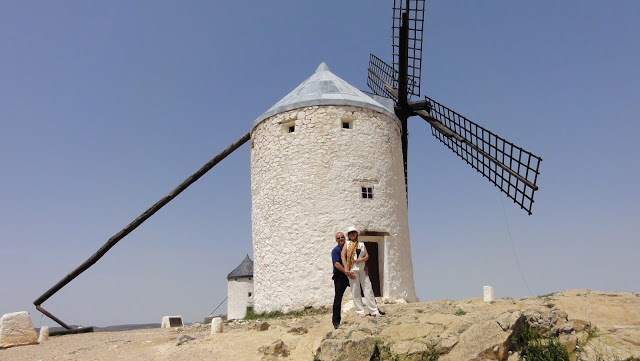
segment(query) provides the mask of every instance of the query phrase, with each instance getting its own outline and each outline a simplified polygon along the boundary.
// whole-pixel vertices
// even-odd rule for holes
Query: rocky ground
[[[553,335],[570,350],[572,360],[640,360],[640,293],[609,293],[585,290],[571,290],[555,294],[518,299],[500,298],[488,304],[479,298],[456,301],[447,300],[408,304],[386,304],[381,307],[387,314],[384,318],[358,317],[352,312],[345,314],[341,328],[333,330],[330,313],[293,318],[281,318],[257,321],[226,323],[222,333],[211,335],[209,326],[198,325],[182,328],[103,332],[51,337],[43,344],[0,349],[0,360],[22,361],[45,360],[325,360],[369,360],[374,359],[405,360],[518,360],[517,343],[525,323],[545,335]]]

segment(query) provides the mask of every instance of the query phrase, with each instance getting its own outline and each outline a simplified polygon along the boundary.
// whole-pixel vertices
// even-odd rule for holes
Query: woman
[[[349,276],[349,282],[356,312],[361,318],[366,316],[362,301],[361,286],[364,291],[365,299],[368,308],[371,315],[377,317],[383,317],[377,307],[370,280],[365,271],[365,263],[369,257],[363,242],[358,241],[358,232],[356,228],[352,226],[348,228],[348,243],[342,248],[341,259],[346,271]]]

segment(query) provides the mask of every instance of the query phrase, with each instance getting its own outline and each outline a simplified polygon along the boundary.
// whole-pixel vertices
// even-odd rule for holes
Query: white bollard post
[[[47,326],[42,326],[40,330],[39,338],[38,339],[38,343],[42,343],[48,340],[49,336],[49,327]]]
[[[495,298],[495,293],[493,287],[489,286],[484,286],[483,289],[484,301],[487,302],[492,302]]]
[[[223,325],[222,318],[218,317],[211,319],[211,334],[214,335],[212,334],[222,333],[223,331]]]

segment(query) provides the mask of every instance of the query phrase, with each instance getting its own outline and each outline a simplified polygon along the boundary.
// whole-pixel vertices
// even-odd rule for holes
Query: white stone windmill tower
[[[227,275],[227,319],[241,319],[245,317],[247,309],[253,307],[253,262],[248,255],[247,255],[243,261],[231,272]]]
[[[36,308],[71,332],[77,332],[41,307],[42,303],[100,259],[112,247],[232,152],[251,139],[252,217],[254,256],[254,309],[259,312],[278,310],[285,311],[312,305],[328,305],[332,298],[330,251],[334,244],[333,234],[352,225],[359,227],[361,240],[371,242],[366,246],[370,252],[369,271],[375,294],[391,300],[401,299],[412,301],[416,299],[414,285],[407,217],[407,162],[408,146],[407,119],[417,115],[431,126],[432,134],[474,169],[480,173],[530,215],[532,207],[541,158],[512,143],[431,99],[413,101],[409,98],[420,94],[424,0],[393,0],[393,61],[391,66],[371,54],[367,83],[376,95],[369,97],[330,72],[326,64],[321,64],[313,75],[256,120],[250,130],[105,243],[95,254],[33,302]]]
[[[295,309],[307,306],[328,305],[332,299],[330,250],[335,246],[333,235],[353,224],[362,230],[360,239],[371,242],[370,273],[378,295],[391,299],[416,300],[415,295],[407,216],[407,204],[404,178],[400,122],[393,112],[335,75],[322,63],[312,75],[255,121],[251,131],[251,176],[254,261],[254,309],[258,312]]]

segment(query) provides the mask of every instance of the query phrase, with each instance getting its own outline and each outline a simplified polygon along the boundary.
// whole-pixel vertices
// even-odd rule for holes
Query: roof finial
[[[330,71],[327,64],[324,62],[322,62],[318,67],[316,70],[316,73],[322,71]]]

